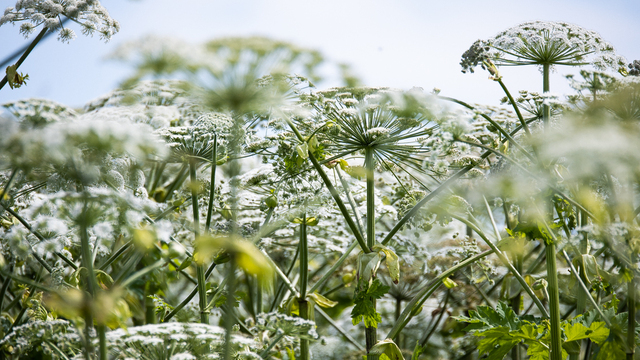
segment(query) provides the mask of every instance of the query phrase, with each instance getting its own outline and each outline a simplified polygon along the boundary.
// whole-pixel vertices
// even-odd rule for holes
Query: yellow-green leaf
[[[308,156],[308,152],[309,148],[307,143],[306,142],[295,147],[298,154],[302,159],[306,159]]]
[[[372,250],[381,251],[385,254],[385,262],[389,272],[391,278],[395,284],[398,284],[400,275],[399,259],[397,255],[389,248],[379,244],[377,244],[372,247]]]
[[[330,308],[335,306],[339,303],[328,299],[322,295],[316,292],[313,293],[309,294],[308,293],[307,298],[312,300],[313,301],[318,305],[321,307],[326,308]]]
[[[450,277],[447,277],[442,280],[444,285],[449,289],[451,289],[457,286],[457,283],[449,278]]]

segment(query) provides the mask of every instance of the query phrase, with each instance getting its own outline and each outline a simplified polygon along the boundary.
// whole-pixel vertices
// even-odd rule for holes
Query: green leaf
[[[451,289],[457,286],[457,283],[449,278],[450,277],[445,277],[442,281],[445,286],[449,289]]]
[[[398,346],[394,343],[392,339],[386,339],[379,342],[370,349],[369,353],[376,355],[385,355],[391,360],[405,360]]]
[[[400,276],[399,258],[391,249],[385,246],[377,244],[372,247],[372,250],[377,251],[382,251],[385,255],[385,263],[389,272],[390,277],[395,284],[398,284]]]
[[[423,353],[424,349],[420,344],[420,341],[418,340],[416,341],[416,345],[415,347],[412,355],[411,360],[419,360],[419,356]]]
[[[626,354],[623,345],[615,341],[608,341],[601,346],[597,356],[595,360],[626,360]]]
[[[185,269],[191,265],[192,261],[192,257],[188,257],[184,262],[182,262],[176,271],[180,271]]]
[[[310,299],[315,302],[315,304],[319,305],[320,307],[327,308],[331,308],[337,305],[339,303],[328,299],[322,295],[316,292],[310,294],[309,294],[308,293],[307,298]]]
[[[309,148],[307,143],[306,142],[302,144],[296,146],[296,150],[299,156],[303,159],[307,159],[308,157],[308,152]]]
[[[379,252],[372,252],[368,253],[360,253],[358,256],[358,274],[359,278],[364,280],[371,283],[371,279],[375,277],[376,274],[381,262],[381,258]]]
[[[26,81],[30,76],[22,73],[17,73],[17,65],[11,65],[6,68],[6,74],[7,80],[11,89],[19,88],[23,85],[26,85]]]
[[[587,339],[591,339],[594,343],[600,344],[608,338],[610,330],[606,326],[605,322],[594,322],[588,327],[580,323],[571,324],[567,323],[563,324],[563,329],[566,336],[566,342],[577,341]]]
[[[373,279],[370,285],[365,279],[360,279],[358,288],[355,293],[354,300],[355,305],[351,313],[352,321],[353,325],[356,325],[363,321],[366,327],[377,327],[377,324],[382,321],[381,316],[376,310],[373,305],[373,300],[380,298],[389,291],[390,287],[382,284],[378,279]]]

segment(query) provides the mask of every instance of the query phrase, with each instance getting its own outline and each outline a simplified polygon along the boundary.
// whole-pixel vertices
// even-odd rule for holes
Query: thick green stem
[[[636,329],[636,290],[635,272],[632,271],[632,278],[628,284],[627,295],[628,317],[627,340],[627,348],[628,346],[626,357],[627,360],[633,360],[634,358],[636,343],[635,345]]]
[[[299,269],[300,273],[299,282],[300,293],[298,301],[299,307],[299,314],[302,319],[309,320],[309,305],[306,300],[308,277],[308,250],[306,222],[306,214],[304,214],[302,223],[300,225],[300,256]],[[307,360],[310,358],[309,345],[309,339],[300,339],[301,360]]]
[[[235,293],[236,281],[235,277],[236,263],[235,254],[230,254],[230,260],[227,264],[228,268],[227,281],[227,296],[225,318],[224,316],[225,329],[224,360],[231,360],[233,357],[233,352],[231,340],[233,326],[235,322],[234,309],[235,311]]]
[[[299,261],[300,277],[299,281],[300,287],[300,298],[303,299],[307,296],[308,272],[308,247],[306,230],[306,213],[303,217],[303,221],[300,225],[300,263]]]
[[[89,237],[87,229],[89,218],[88,200],[85,200],[82,216],[79,220],[82,260],[82,265],[87,271],[87,283],[88,297],[85,302],[91,303],[95,298],[98,290],[98,284],[93,265],[93,254],[91,250]],[[98,324],[96,329],[99,340],[99,360],[107,360],[107,346],[105,338],[106,330],[104,324]],[[85,356],[90,360],[89,356],[93,351],[88,329],[92,326],[94,315],[91,309],[94,307],[90,307],[86,310],[85,319],[85,326],[87,330],[86,349]]]
[[[365,162],[364,162],[366,173],[366,190],[367,194],[366,198],[367,212],[366,216],[367,222],[367,245],[370,249],[376,244],[375,235],[375,184],[374,177],[375,165],[373,149],[369,147],[365,149]],[[367,360],[376,360],[380,357],[377,355],[369,354],[370,349],[377,343],[377,328],[372,326],[370,327],[366,327],[365,332],[367,356]],[[376,307],[376,303],[375,299],[371,298],[374,310]]]
[[[550,64],[543,64],[543,95],[548,95],[550,88]],[[550,118],[550,108],[546,100],[543,104],[543,121],[546,129],[547,125],[548,126]]]
[[[373,153],[373,149],[369,148],[365,148],[366,187],[367,195],[366,199],[367,211],[367,246],[371,249],[375,244],[375,194],[375,188],[374,177],[375,165]]]
[[[551,242],[546,244],[547,274],[549,302],[550,328],[551,337],[550,350],[550,360],[562,360],[562,343],[560,321],[561,321],[559,303],[559,287],[557,274],[556,253],[555,243]]]
[[[205,271],[205,264],[197,260],[196,265],[196,270],[197,276],[199,301],[200,319],[201,323],[208,324],[209,322],[209,312],[207,308],[206,282]],[[190,183],[192,201],[193,221],[193,228],[195,239],[196,243],[200,234],[199,212],[198,199],[198,190],[197,183],[196,164],[194,159],[189,164]]]
[[[310,358],[309,344],[309,340],[305,338],[300,338],[300,350],[301,354],[300,359],[303,360],[309,360]],[[309,310],[309,303],[305,300],[301,299],[297,302],[299,302],[299,311],[301,318],[308,320]]]

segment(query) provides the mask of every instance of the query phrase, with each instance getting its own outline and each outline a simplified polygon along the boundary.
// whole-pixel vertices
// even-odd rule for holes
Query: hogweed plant
[[[315,90],[323,57],[316,51],[265,38],[222,38],[199,44],[163,40],[123,45],[112,57],[132,64],[135,72],[117,89],[76,110],[41,98],[1,104],[6,110],[0,122],[0,282],[0,350],[5,358],[96,359],[386,359],[467,358],[473,355],[517,359],[633,359],[636,345],[636,295],[638,252],[638,120],[640,115],[636,63],[629,64],[629,78],[602,71],[628,66],[598,34],[566,23],[533,22],[514,27],[491,39],[477,42],[463,56],[464,71],[481,64],[505,90],[507,108],[475,104],[417,88],[405,90],[351,86],[359,82],[344,70],[346,87]],[[0,24],[23,21],[23,34],[41,25],[67,42],[74,36],[60,21],[62,15],[81,25],[88,36],[97,31],[108,40],[119,28],[97,1],[47,1],[20,1],[5,12]],[[504,84],[499,66],[536,65],[543,67],[543,94],[523,89],[515,99]],[[582,80],[570,79],[576,92],[566,100],[548,95],[548,69],[558,65],[597,67],[581,72]],[[38,43],[38,37],[18,62],[6,69],[11,87],[18,86],[28,77],[16,70]]]

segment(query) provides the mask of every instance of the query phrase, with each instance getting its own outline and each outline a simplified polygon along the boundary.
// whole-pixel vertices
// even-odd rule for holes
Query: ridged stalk
[[[543,64],[543,95],[548,94],[550,90],[550,64]],[[547,126],[548,127],[550,119],[550,108],[547,102],[543,102],[543,122],[546,130]]]
[[[588,299],[588,295],[580,286],[577,293],[576,316],[583,314],[586,310],[586,306]],[[580,231],[581,238],[579,250],[581,254],[588,254],[588,237],[586,232]],[[578,360],[585,357],[584,356],[586,349],[585,342],[589,342],[584,340],[580,342],[580,346],[581,350],[580,353],[574,354],[569,354],[569,360]],[[582,227],[586,225],[586,217],[583,212],[580,211],[578,215],[578,227]],[[588,283],[584,275],[584,271],[580,271],[579,275],[581,279],[585,284]]]
[[[88,216],[88,204],[86,198],[80,222],[80,234],[82,258],[82,266],[88,271],[87,279],[87,283],[89,298],[87,302],[91,302],[95,299],[98,285],[93,266],[93,255],[91,249],[89,237],[87,230]],[[92,358],[91,354],[93,350],[91,339],[89,335],[89,328],[92,326],[94,317],[91,308],[85,311],[86,343],[85,356],[88,360]],[[107,360],[106,328],[104,324],[97,324],[96,329],[99,341],[99,360]]]
[[[302,223],[300,225],[300,260],[299,264],[300,274],[299,280],[300,296],[298,301],[299,303],[299,314],[302,319],[309,320],[309,305],[306,300],[308,277],[308,250],[306,222],[306,214],[304,214]],[[301,360],[310,360],[309,343],[309,339],[300,339]]]
[[[231,360],[233,357],[232,345],[231,341],[232,333],[232,329],[235,322],[234,309],[235,311],[235,297],[234,299],[236,283],[235,275],[236,263],[235,254],[230,254],[230,259],[226,266],[228,266],[227,283],[227,295],[226,308],[224,320],[225,326],[225,331],[224,360]]]
[[[551,336],[550,353],[550,360],[562,360],[562,344],[560,322],[561,321],[559,305],[559,297],[556,258],[556,248],[554,243],[550,242],[546,246],[547,274],[549,301],[550,329]]]
[[[367,213],[366,215],[367,223],[367,246],[370,250],[375,244],[375,186],[374,177],[375,163],[372,148],[365,148],[365,155],[366,185],[367,198],[366,196]],[[374,327],[366,327],[365,332],[367,356],[367,360],[376,360],[380,357],[377,355],[369,354],[370,349],[377,343],[377,329]],[[374,310],[376,307],[376,303],[375,299],[371,298]]]
[[[206,287],[205,264],[198,261],[196,263],[196,269],[198,288],[200,318],[200,322],[204,324],[209,324],[209,319],[207,305]],[[196,165],[193,159],[189,164],[189,173],[190,175],[193,218],[193,228],[195,239],[197,240],[200,234],[198,196],[197,182]]]
[[[628,283],[627,295],[628,307],[628,320],[627,339],[627,343],[628,349],[626,355],[626,360],[633,360],[635,352],[636,318],[636,289],[635,272],[631,269],[633,275],[632,279]]]

